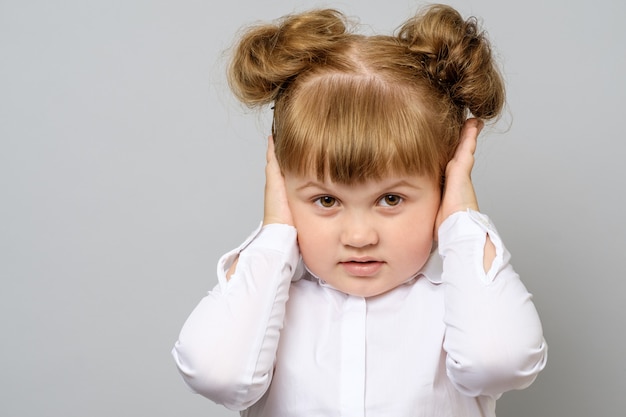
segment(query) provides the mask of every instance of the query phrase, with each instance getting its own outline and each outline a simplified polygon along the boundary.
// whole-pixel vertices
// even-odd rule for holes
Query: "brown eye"
[[[401,197],[397,195],[389,194],[387,195],[386,195],[380,199],[380,204],[383,206],[391,207],[396,206],[403,200],[402,197]]]
[[[325,208],[329,208],[333,207],[336,203],[336,199],[334,197],[328,196],[322,196],[317,199],[316,202],[318,204]]]

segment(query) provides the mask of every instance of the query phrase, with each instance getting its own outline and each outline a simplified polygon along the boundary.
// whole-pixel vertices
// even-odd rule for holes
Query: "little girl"
[[[505,391],[528,387],[545,365],[547,348],[531,297],[510,265],[510,256],[488,217],[480,213],[470,177],[481,120],[497,117],[504,103],[504,88],[486,40],[473,19],[465,20],[450,6],[434,5],[404,23],[395,36],[363,36],[351,30],[345,17],[336,10],[315,10],[282,18],[277,23],[250,27],[239,41],[228,73],[234,94],[249,106],[274,105],[274,122],[267,153],[264,223],[240,247],[224,255],[218,263],[218,284],[197,306],[185,323],[172,353],[184,380],[193,390],[246,416],[486,417],[495,415],[495,402]]]

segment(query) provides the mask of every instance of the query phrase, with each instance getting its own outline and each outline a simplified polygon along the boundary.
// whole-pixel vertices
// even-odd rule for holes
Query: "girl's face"
[[[320,182],[315,175],[302,176],[286,173],[285,181],[289,204],[298,234],[299,247],[305,264],[312,273],[340,291],[357,296],[369,297],[384,293],[402,284],[418,272],[428,259],[432,246],[434,225],[440,202],[440,188],[438,182],[424,176],[410,175],[391,176],[378,181],[372,180],[354,185],[342,185],[327,180]]]

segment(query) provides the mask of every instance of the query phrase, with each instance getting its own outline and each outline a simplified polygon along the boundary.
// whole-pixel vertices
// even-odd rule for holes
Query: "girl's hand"
[[[264,214],[263,225],[277,223],[293,225],[292,216],[288,204],[284,181],[281,171],[275,156],[273,139],[271,135],[268,139],[268,146],[266,155],[267,161],[265,172],[266,178],[264,204]],[[226,273],[226,279],[229,280],[236,270],[239,258],[237,257]]]
[[[284,179],[275,155],[273,137],[269,136],[268,141],[268,145],[266,157],[267,163],[265,171],[266,177],[265,191],[264,214],[263,225],[275,223],[293,225],[293,221],[290,209],[289,209]]]
[[[442,199],[435,225],[435,237],[436,239],[439,227],[448,216],[458,211],[464,211],[469,208],[478,211],[478,204],[471,178],[471,173],[474,162],[474,154],[477,144],[477,138],[483,126],[483,122],[477,119],[472,118],[465,121],[460,134],[460,142],[453,157],[449,162],[446,167],[444,187]]]
[[[470,209],[478,211],[478,204],[471,178],[471,173],[474,162],[474,154],[477,144],[477,138],[484,124],[479,119],[467,119],[463,126],[459,145],[452,159],[448,164],[446,168],[444,188],[441,205],[436,220],[434,235],[436,240],[439,227],[447,217],[456,212]],[[496,254],[496,249],[490,238],[486,234],[483,259],[483,267],[485,272],[489,271]]]

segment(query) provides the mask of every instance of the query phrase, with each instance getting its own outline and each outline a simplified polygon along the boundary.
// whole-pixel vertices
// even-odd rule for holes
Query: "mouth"
[[[378,273],[384,264],[382,261],[374,259],[364,258],[359,259],[350,259],[346,261],[340,262],[340,264],[346,272],[350,275],[357,277],[369,277],[373,276]]]

